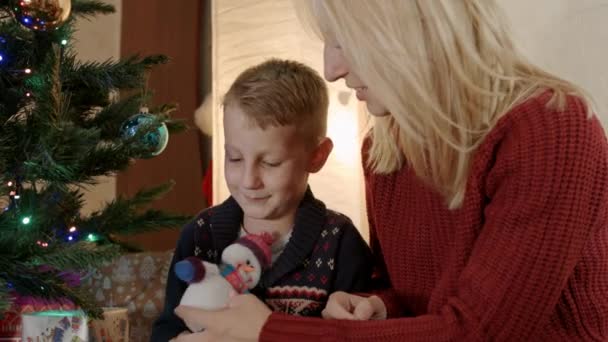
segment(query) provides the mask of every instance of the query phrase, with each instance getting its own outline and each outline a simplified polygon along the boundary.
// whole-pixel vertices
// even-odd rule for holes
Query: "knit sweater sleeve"
[[[351,321],[306,319],[278,314],[271,315],[261,334],[261,341],[278,341],[283,336],[290,336],[291,341],[307,341],[316,339],[326,341],[442,341],[455,340],[478,341],[525,341],[539,335],[548,323],[561,296],[579,296],[567,284],[584,252],[585,244],[606,225],[608,216],[608,186],[607,145],[602,128],[597,120],[586,118],[578,103],[570,103],[566,111],[557,113],[548,111],[516,116],[496,149],[494,163],[482,182],[489,200],[484,212],[485,222],[467,259],[466,266],[458,278],[456,291],[437,312],[416,317],[392,319],[381,321]]]
[[[372,277],[372,292],[368,295],[376,295],[381,298],[387,310],[387,317],[392,318],[402,316],[404,309],[397,297],[396,293],[393,288],[388,274],[380,244],[377,237],[376,228],[374,217],[373,203],[371,200],[371,184],[368,180],[365,185],[366,201],[366,207],[368,214],[368,220],[370,232],[370,246],[372,251],[375,268]]]
[[[165,299],[164,308],[160,315],[153,325],[151,336],[151,342],[166,342],[183,332],[188,330],[183,321],[174,314],[174,310],[178,305],[187,287],[186,283],[178,279],[174,271],[174,265],[187,257],[194,255],[195,248],[198,244],[203,255],[212,247],[207,244],[201,244],[199,238],[201,231],[197,223],[201,216],[184,226],[180,235],[170,266],[167,276],[167,280],[165,292]]]

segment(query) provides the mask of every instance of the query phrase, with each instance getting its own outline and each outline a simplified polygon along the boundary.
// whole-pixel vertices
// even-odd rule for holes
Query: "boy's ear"
[[[315,173],[321,170],[328,158],[333,148],[333,144],[332,140],[328,137],[324,137],[314,150],[308,168],[308,172]]]

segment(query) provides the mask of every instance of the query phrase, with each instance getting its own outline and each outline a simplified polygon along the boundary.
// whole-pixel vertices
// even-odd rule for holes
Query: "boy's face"
[[[269,127],[263,130],[251,122],[237,105],[228,105],[224,111],[225,159],[225,177],[229,191],[243,210],[245,216],[258,220],[278,220],[294,214],[306,189],[313,148],[306,148],[306,144],[293,126]]]

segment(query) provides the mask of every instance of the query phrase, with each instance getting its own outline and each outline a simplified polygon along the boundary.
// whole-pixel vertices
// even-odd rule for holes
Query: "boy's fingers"
[[[352,320],[356,319],[355,316],[343,307],[338,305],[330,305],[325,308],[322,312],[322,317],[325,319],[341,319]]]
[[[193,322],[200,326],[209,327],[213,327],[212,330],[217,331],[223,328],[223,310],[210,311],[188,306],[181,305],[176,308],[174,312],[178,316],[183,320],[187,322]]]
[[[354,312],[353,314],[356,319],[361,320],[367,320],[371,319],[374,314],[374,308],[369,300],[361,300],[355,307]]]

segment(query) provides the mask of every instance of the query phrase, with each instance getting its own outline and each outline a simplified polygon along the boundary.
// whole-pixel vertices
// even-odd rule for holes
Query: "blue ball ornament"
[[[159,127],[152,131],[145,134],[139,143],[149,148],[149,154],[142,156],[144,158],[150,158],[159,155],[167,146],[169,138],[169,133],[166,124],[162,123]],[[121,128],[121,134],[124,139],[129,139],[136,135],[141,128],[151,124],[155,121],[155,117],[148,113],[143,112],[134,115],[124,122]]]

